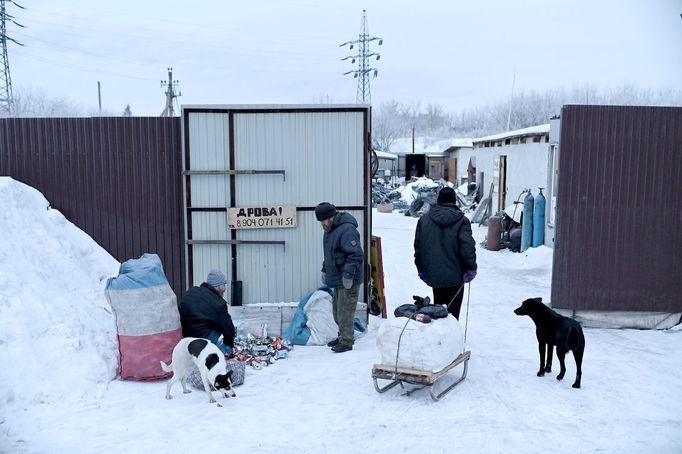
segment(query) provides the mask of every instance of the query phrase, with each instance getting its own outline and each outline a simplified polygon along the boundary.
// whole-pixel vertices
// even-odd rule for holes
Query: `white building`
[[[473,151],[469,167],[473,166],[476,179],[483,191],[483,196],[487,197],[492,192],[491,205],[493,213],[505,209],[511,216],[515,201],[521,201],[520,196],[525,189],[531,189],[533,196],[537,196],[541,187],[547,200],[547,206],[551,206],[551,196],[547,191],[550,148],[550,123],[478,138],[473,140]],[[551,247],[553,242],[553,228],[550,233],[546,227],[545,244]],[[550,216],[546,216],[546,223],[551,223]],[[523,209],[520,204],[516,211]]]

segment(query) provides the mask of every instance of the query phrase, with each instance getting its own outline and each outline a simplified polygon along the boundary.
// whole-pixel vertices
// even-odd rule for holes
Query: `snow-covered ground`
[[[667,331],[585,329],[586,347],[581,390],[571,389],[575,371],[572,355],[567,358],[567,376],[561,383],[552,375],[536,378],[538,356],[532,320],[514,315],[512,311],[524,298],[536,296],[549,300],[552,250],[543,247],[519,254],[478,249],[479,273],[471,285],[466,348],[472,352],[468,378],[439,402],[433,402],[424,390],[405,397],[399,387],[379,395],[373,388],[370,369],[380,359],[374,342],[381,319],[371,318],[369,332],[358,340],[352,352],[334,355],[325,347],[295,347],[288,359],[258,371],[248,368],[245,384],[237,388],[237,397],[223,402],[223,408],[208,404],[202,391],[184,395],[175,388],[175,399],[164,400],[165,382],[136,382],[115,380],[115,324],[102,290],[106,276],[116,272],[119,263],[54,210],[46,210],[47,201],[36,191],[8,178],[0,178],[0,357],[0,453],[34,452],[55,453],[143,453],[264,452],[297,453],[399,452],[530,453],[682,453],[682,331],[679,326]],[[387,299],[390,311],[416,294],[427,295],[430,290],[417,278],[412,259],[412,238],[417,219],[395,214],[374,213],[374,233],[382,238]],[[473,227],[477,241],[484,239],[485,229]]]

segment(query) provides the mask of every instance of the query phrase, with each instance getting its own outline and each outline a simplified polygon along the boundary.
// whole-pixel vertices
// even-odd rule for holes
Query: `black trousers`
[[[463,299],[464,290],[463,285],[457,287],[433,288],[434,304],[443,304],[447,306],[449,313],[453,315],[458,321]]]

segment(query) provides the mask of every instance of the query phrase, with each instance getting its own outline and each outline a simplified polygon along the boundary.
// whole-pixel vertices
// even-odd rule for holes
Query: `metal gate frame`
[[[231,105],[229,106],[182,106],[183,162],[182,170],[183,192],[183,209],[185,220],[185,248],[186,288],[189,288],[194,280],[193,269],[193,244],[228,244],[231,264],[228,278],[235,282],[239,282],[237,254],[237,246],[244,244],[284,244],[280,241],[248,241],[240,240],[236,229],[230,229],[230,240],[193,240],[192,235],[192,212],[209,212],[224,213],[227,217],[227,207],[192,207],[190,178],[194,175],[228,175],[230,188],[229,195],[230,208],[237,206],[236,179],[238,175],[267,173],[272,174],[281,174],[286,180],[286,170],[246,169],[235,169],[235,139],[234,118],[235,114],[288,113],[314,113],[363,112],[363,206],[336,206],[340,210],[355,210],[363,212],[363,250],[365,258],[365,281],[360,302],[369,302],[368,290],[370,245],[371,237],[370,168],[371,138],[370,107],[361,105],[335,106],[255,106]],[[229,170],[219,171],[202,171],[192,170],[190,159],[190,117],[191,113],[219,113],[228,115]],[[314,211],[315,206],[297,207],[297,212]],[[235,303],[235,297],[239,298],[233,285],[230,301]]]

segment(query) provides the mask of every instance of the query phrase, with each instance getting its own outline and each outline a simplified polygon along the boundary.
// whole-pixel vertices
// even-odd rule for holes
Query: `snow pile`
[[[425,177],[420,177],[415,181],[409,182],[405,185],[395,189],[393,192],[397,192],[401,194],[401,200],[409,204],[413,202],[417,198],[419,194],[417,189],[426,188],[435,188],[439,186],[439,183],[434,182],[432,179]],[[450,187],[453,184],[446,182]]]
[[[503,251],[505,254],[504,260],[500,260],[497,265],[500,269],[512,271],[527,271],[529,278],[537,276],[534,272],[541,273],[544,278],[551,282],[551,267],[553,255],[553,249],[543,245],[537,247],[529,248],[520,253],[514,253],[507,250]]]
[[[0,408],[13,402],[55,402],[69,396],[77,397],[93,393],[102,394],[108,382],[115,378],[117,369],[117,345],[114,317],[103,292],[107,277],[117,274],[119,263],[87,235],[72,224],[58,210],[50,209],[48,202],[39,191],[8,177],[0,177],[0,212],[4,213],[0,221],[0,362],[2,369],[0,376]]]

